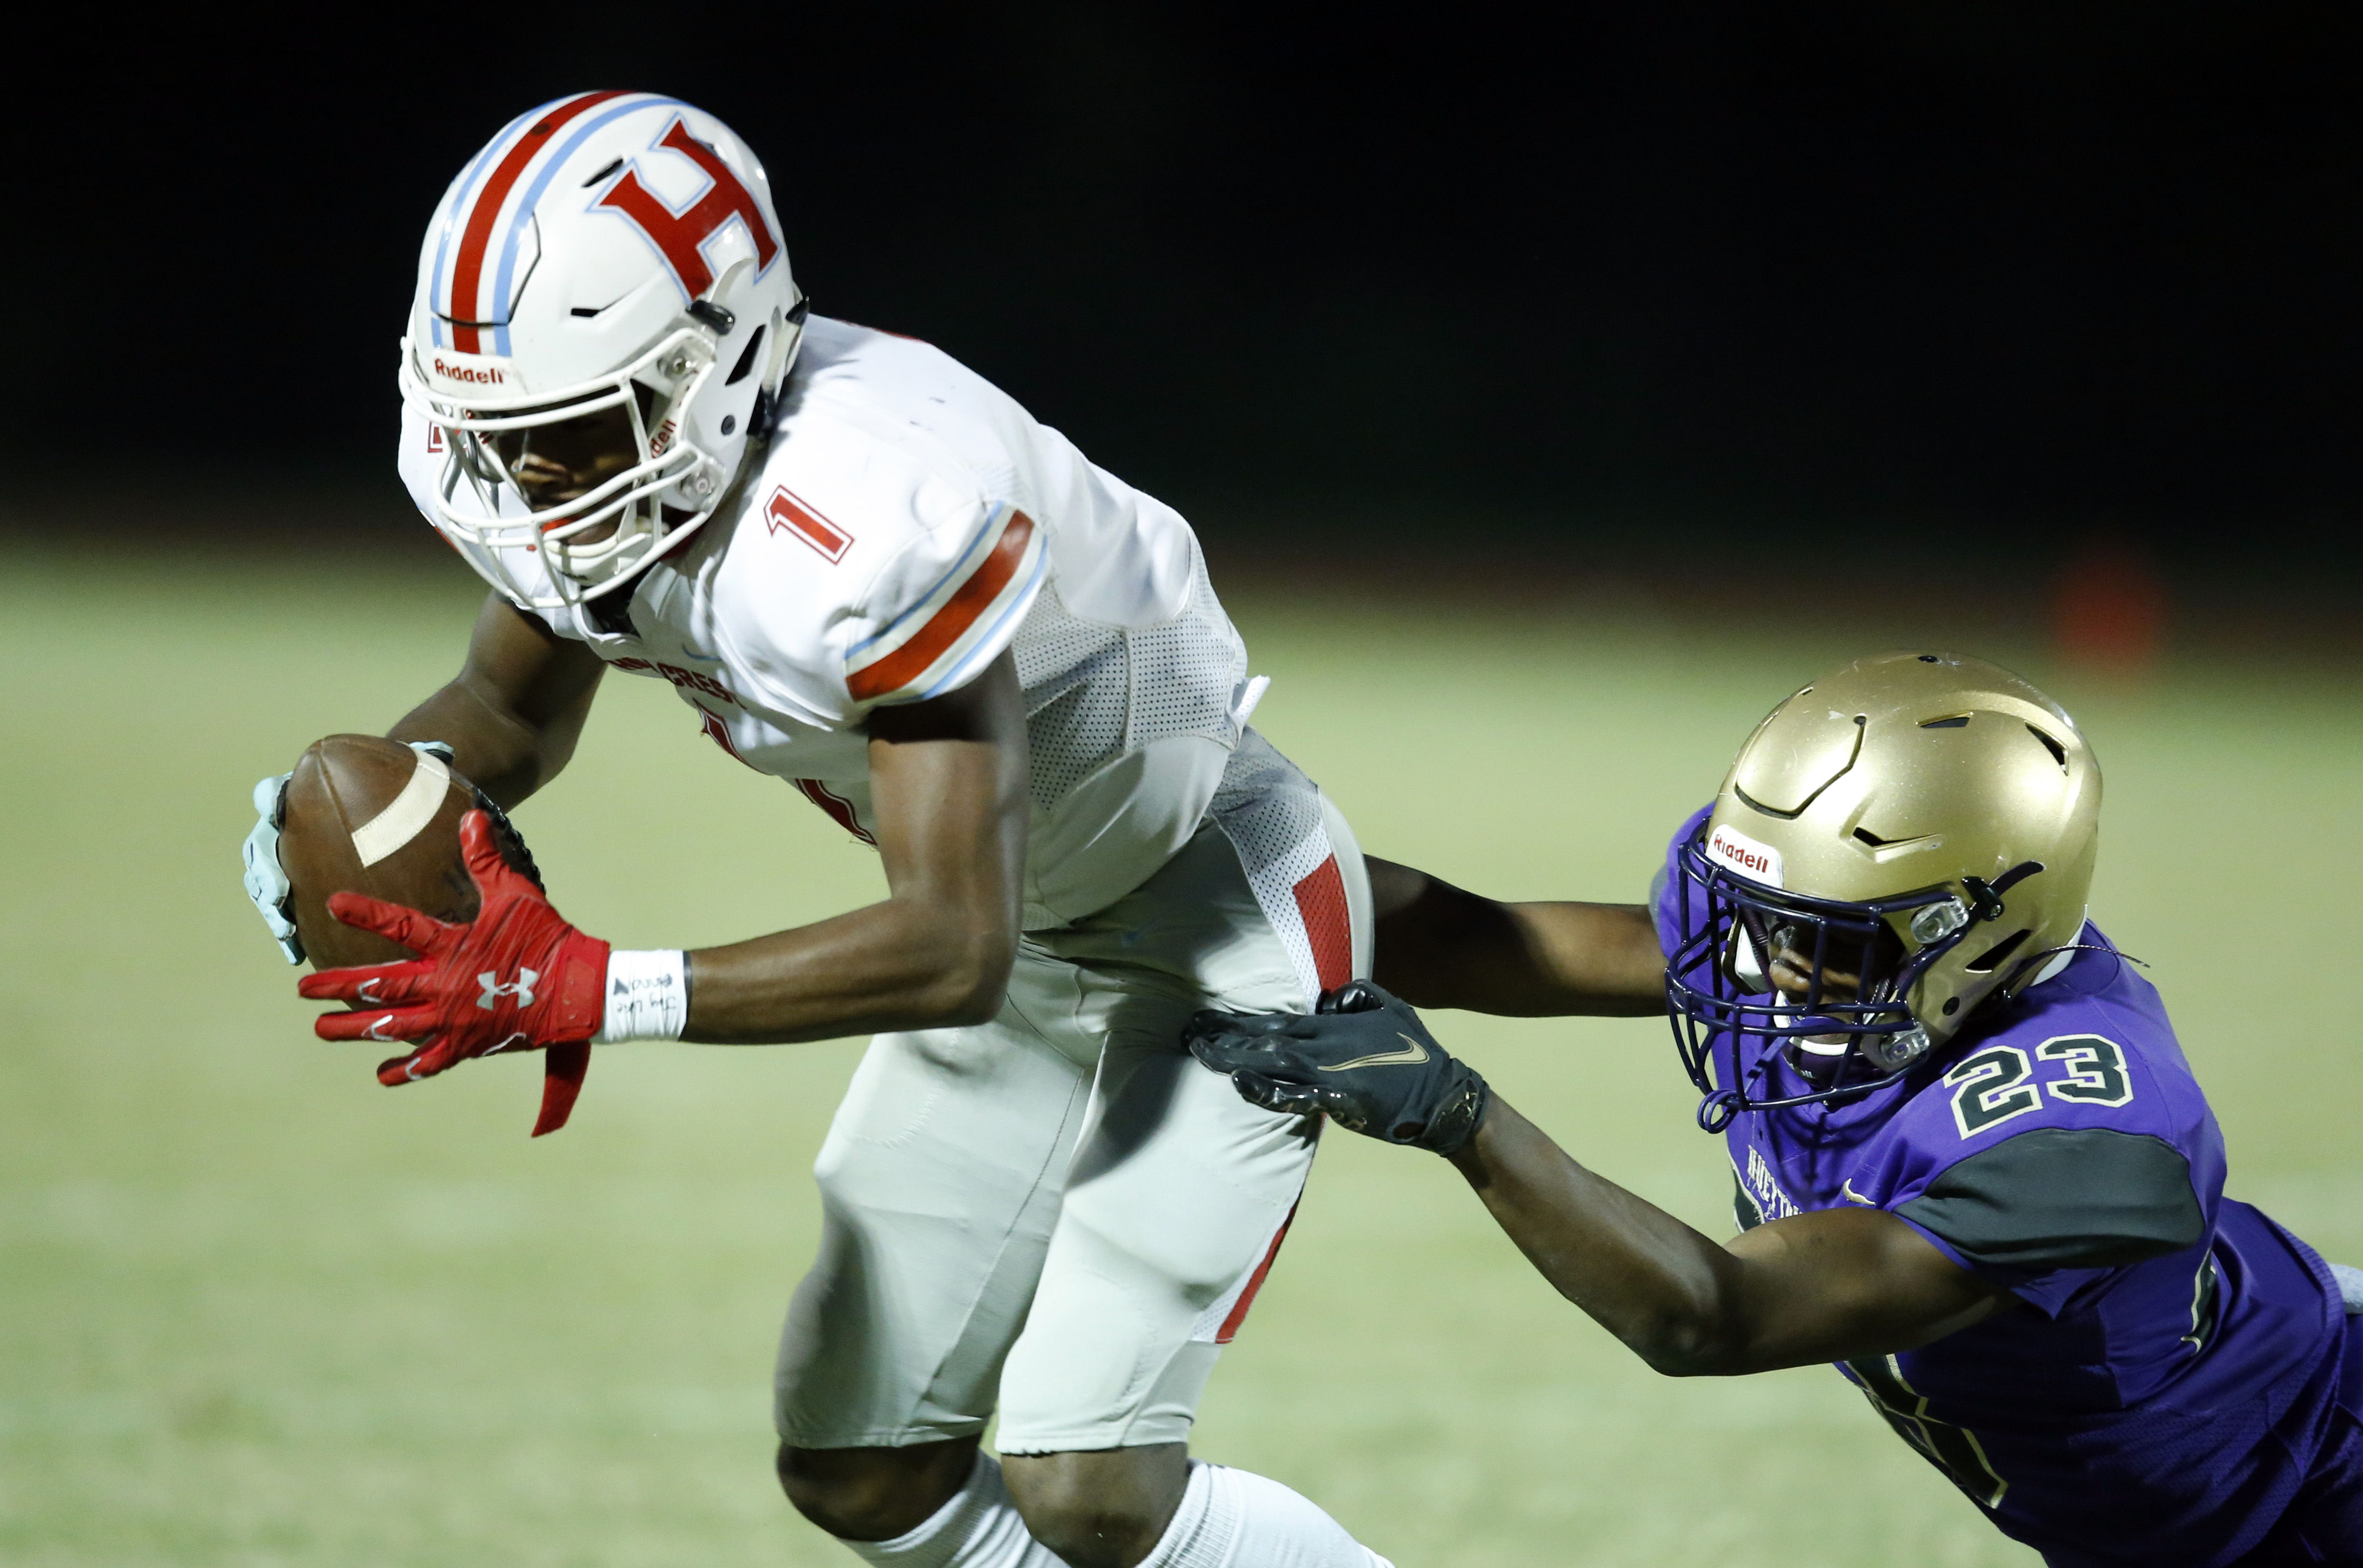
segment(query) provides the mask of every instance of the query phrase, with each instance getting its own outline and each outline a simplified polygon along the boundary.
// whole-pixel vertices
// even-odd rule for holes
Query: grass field
[[[322,1045],[236,880],[249,786],[326,730],[381,728],[452,669],[478,595],[458,567],[320,560],[294,570],[18,552],[0,594],[8,687],[0,1021],[0,1560],[21,1568],[145,1564],[839,1566],[854,1560],[789,1514],[769,1476],[768,1375],[778,1315],[815,1240],[808,1166],[858,1044],[738,1050],[647,1045],[602,1052],[571,1128],[529,1143],[539,1073],[532,1062],[485,1063],[397,1093],[374,1086],[372,1052]],[[1531,1275],[1440,1162],[1340,1135],[1328,1140],[1282,1264],[1206,1397],[1197,1451],[1294,1484],[1404,1568],[1515,1564],[2030,1564],[1823,1369],[1719,1384],[1657,1379]],[[1637,898],[1665,836],[1769,704],[1835,657],[1905,639],[1891,626],[1715,642],[1624,611],[1406,613],[1381,602],[1259,598],[1233,585],[1234,608],[1272,690],[1258,723],[1339,800],[1369,848],[1498,894]],[[2233,1184],[2334,1256],[2363,1261],[2362,1028],[2351,1003],[2363,845],[2350,815],[2363,756],[2355,680],[2283,661],[2228,671],[2171,666],[2140,691],[2058,683],[2108,769],[2109,803],[2095,916],[2162,984],[2230,1136]],[[626,945],[693,945],[803,921],[874,896],[875,861],[797,797],[716,752],[664,686],[616,679],[569,778],[519,816],[570,918]],[[1506,1022],[1440,1014],[1437,1030],[1584,1160],[1720,1235],[1730,1180],[1657,1022]]]

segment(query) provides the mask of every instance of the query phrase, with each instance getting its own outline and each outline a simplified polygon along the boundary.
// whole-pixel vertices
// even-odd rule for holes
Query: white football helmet
[[[536,609],[556,609],[621,590],[669,547],[704,524],[725,495],[793,360],[804,319],[762,167],[740,138],[710,115],[658,94],[595,91],[549,103],[513,121],[471,160],[451,187],[427,235],[398,378],[404,400],[438,431],[445,454],[436,487],[436,525],[494,588]]]

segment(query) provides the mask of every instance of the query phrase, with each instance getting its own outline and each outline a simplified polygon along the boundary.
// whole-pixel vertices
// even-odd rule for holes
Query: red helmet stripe
[[[560,104],[527,128],[498,163],[477,195],[468,217],[455,262],[449,301],[453,314],[453,348],[472,354],[482,351],[477,322],[484,319],[478,294],[490,237],[503,204],[531,160],[549,146],[549,138],[572,118],[601,103],[627,94],[624,90],[587,93]]]

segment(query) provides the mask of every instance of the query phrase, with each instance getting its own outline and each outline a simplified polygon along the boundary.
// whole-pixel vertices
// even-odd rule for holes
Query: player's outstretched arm
[[[558,774],[572,755],[605,666],[588,647],[558,636],[495,592],[489,595],[477,619],[462,671],[387,732],[394,741],[443,741],[453,746],[455,767],[503,807],[511,809]]]
[[[1722,1244],[1581,1165],[1490,1090],[1482,1077],[1445,1051],[1413,1008],[1371,982],[1355,981],[1323,997],[1315,1012],[1238,1015],[1202,1010],[1184,1028],[1183,1043],[1204,1066],[1226,1074],[1243,1097],[1272,1111],[1326,1115],[1345,1130],[1445,1154],[1460,1169],[1499,1224],[1552,1285],[1659,1370],[1672,1375],[1735,1375],[1912,1349],[1967,1326],[2014,1299],[1957,1265],[1903,1220],[1876,1209],[1818,1211],[1777,1220]]]
[[[1016,949],[1027,820],[1026,720],[1014,659],[1004,652],[987,671],[961,690],[929,701],[876,710],[868,725],[872,800],[889,898],[815,924],[689,955],[690,1004],[685,1040],[719,1043],[776,1043],[985,1021],[1000,1006]]]
[[[1721,1244],[1581,1165],[1497,1096],[1473,1137],[1450,1156],[1502,1228],[1550,1283],[1657,1370],[1670,1375],[1729,1375],[1893,1353],[1932,1342],[2014,1304],[2015,1298],[1957,1265],[1905,1221],[1876,1209],[1822,1210],[1776,1220]]]
[[[1647,912],[1644,906],[1565,902],[1506,903],[1472,894],[1411,867],[1368,857],[1376,927],[1373,978],[1414,1005],[1516,1016],[1647,1016],[1664,1011],[1663,956]]]

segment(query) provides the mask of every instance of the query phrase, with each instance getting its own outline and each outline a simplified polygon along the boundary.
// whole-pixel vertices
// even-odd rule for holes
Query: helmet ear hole
[[[1996,943],[1964,966],[1968,972],[1981,974],[1990,973],[2013,954],[2032,933],[2031,928],[2023,928]]]
[[[767,329],[765,326],[758,326],[733,368],[726,379],[725,385],[734,385],[742,381],[749,374],[755,363],[757,354],[763,341]]]

